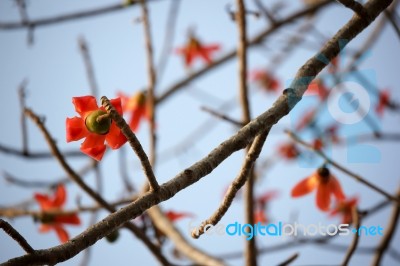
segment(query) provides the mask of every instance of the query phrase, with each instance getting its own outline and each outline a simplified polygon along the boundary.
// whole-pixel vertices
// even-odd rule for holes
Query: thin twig
[[[147,211],[157,229],[166,235],[174,244],[179,251],[190,259],[196,262],[196,265],[213,266],[221,266],[225,265],[222,260],[213,257],[205,252],[194,247],[192,245],[189,241],[187,241],[173,224],[163,213],[159,206],[154,206]]]
[[[368,13],[364,8],[363,5],[358,2],[354,0],[336,0],[346,7],[354,11],[360,18],[365,19],[366,19],[369,24],[370,19]]]
[[[155,168],[156,158],[156,142],[157,138],[155,129],[156,119],[155,112],[156,114],[155,103],[155,97],[154,93],[156,84],[156,74],[154,65],[153,46],[151,32],[149,17],[149,12],[147,7],[146,0],[141,0],[142,15],[144,31],[145,47],[147,59],[148,88],[146,100],[147,100],[150,116],[150,165]],[[157,182],[152,184],[158,186]]]
[[[384,196],[388,199],[397,203],[398,204],[400,204],[400,200],[397,198],[391,195],[365,179],[349,170],[331,159],[324,153],[320,150],[315,149],[311,144],[307,143],[301,139],[295,134],[293,132],[287,131],[286,132],[293,140],[309,149],[313,151],[320,156],[325,159],[326,162],[341,171],[347,174],[348,176],[352,177],[356,180],[365,185]]]
[[[400,205],[398,204],[397,204],[393,206],[391,217],[389,220],[388,226],[386,227],[384,236],[382,237],[380,242],[376,250],[375,256],[374,256],[373,260],[372,265],[376,266],[380,265],[384,255],[388,248],[392,239],[395,235],[400,215]],[[400,201],[400,189],[399,189],[396,196]]]
[[[270,11],[262,4],[260,0],[254,0],[254,2],[257,7],[268,21],[273,25],[277,22],[276,21],[274,17]]]
[[[16,230],[6,221],[2,219],[0,219],[0,228],[3,229],[6,234],[7,234],[19,244],[28,254],[36,252],[35,251],[29,244],[23,236]]]
[[[226,121],[236,126],[241,127],[244,125],[243,123],[229,117],[228,116],[218,112],[208,107],[204,106],[202,106],[201,109],[202,110],[207,112],[211,114],[216,117]]]
[[[154,174],[152,167],[145,152],[144,151],[139,141],[126,122],[111,104],[106,96],[101,97],[101,102],[104,108],[105,108],[127,139],[131,147],[138,157],[142,165],[143,170],[149,182],[151,189],[155,190],[159,190],[159,185]]]
[[[18,89],[19,102],[20,104],[21,113],[20,117],[22,134],[22,153],[25,155],[29,154],[28,153],[28,135],[27,131],[26,118],[24,112],[26,105],[26,93],[27,79],[24,79],[21,83]]]
[[[89,48],[86,41],[84,37],[83,36],[78,39],[78,43],[83,59],[90,88],[91,94],[96,98],[99,96],[97,83],[96,80],[94,72],[93,63],[91,59]]]
[[[205,231],[207,225],[211,225],[215,226],[222,218],[226,213],[230,207],[237,193],[244,185],[247,180],[252,169],[253,169],[254,163],[257,159],[261,151],[267,136],[269,132],[265,132],[256,137],[248,152],[245,160],[238,175],[229,187],[220,205],[216,211],[207,219],[201,223],[199,227],[194,229],[191,234],[193,238],[199,238]]]
[[[30,151],[26,152],[22,150],[11,147],[1,144],[0,145],[0,152],[7,154],[14,155],[20,157],[31,159],[47,159],[52,158],[52,154],[46,151],[36,151],[34,152]],[[82,152],[75,150],[71,150],[69,151],[64,151],[62,152],[63,156],[68,157],[81,157],[85,156]]]
[[[138,4],[140,0],[132,0],[126,3],[122,3],[122,1],[118,1],[118,3],[98,8],[69,13],[47,18],[43,18],[35,20],[31,20],[24,23],[20,22],[0,22],[0,30],[11,30],[27,28],[31,27],[34,28],[56,24],[57,24],[69,21],[75,21],[79,19],[87,18],[105,14],[114,12],[116,11],[125,10]]]
[[[242,111],[242,122],[244,125],[250,122],[251,118],[248,95],[247,78],[247,40],[246,9],[244,4],[244,0],[237,0],[236,5],[238,10],[236,15],[236,19],[238,31],[238,46],[237,50],[238,62],[238,70],[240,103]],[[250,167],[250,171],[245,176],[246,183],[245,185],[244,200],[245,222],[248,224],[254,224],[254,187],[254,174],[253,167]],[[245,254],[245,264],[248,266],[257,266],[256,240],[255,236],[249,240],[246,238],[244,256]],[[264,133],[261,137],[261,142],[259,146],[263,146],[265,139],[268,134]],[[250,145],[246,149],[250,154]],[[254,165],[254,160],[250,165]]]
[[[394,9],[390,11],[386,10],[385,13],[386,16],[390,22],[392,26],[398,37],[399,39],[400,37],[400,30],[399,26],[394,18],[394,15],[396,15],[396,13],[395,9]]]
[[[345,257],[343,261],[342,266],[347,266],[349,263],[353,255],[354,255],[358,245],[360,236],[359,232],[356,232],[353,237],[352,243],[350,245],[346,253]],[[356,207],[352,208],[352,222],[354,226],[357,230],[360,228],[361,222],[361,218],[359,213]]]
[[[298,258],[299,254],[300,253],[295,253],[283,262],[278,264],[278,266],[286,266],[288,265]]]
[[[21,23],[27,26],[28,30],[27,40],[28,44],[28,45],[32,45],[34,41],[34,36],[33,31],[34,27],[30,24],[25,0],[15,0],[16,3],[20,14],[21,19]]]
[[[164,73],[165,68],[170,57],[172,47],[175,35],[176,22],[178,17],[178,13],[181,1],[182,0],[174,0],[170,2],[167,21],[165,24],[165,33],[162,47],[160,56],[157,67],[157,79],[159,83]]]
[[[68,177],[63,177],[53,178],[49,180],[40,180],[34,179],[31,177],[27,178],[23,178],[17,177],[13,174],[11,174],[5,171],[3,171],[3,176],[5,180],[6,181],[14,185],[16,185],[23,188],[33,188],[54,187],[60,183],[67,184],[72,180]],[[91,160],[88,164],[82,167],[78,172],[79,176],[83,176],[90,172],[95,166],[98,162],[93,160]]]

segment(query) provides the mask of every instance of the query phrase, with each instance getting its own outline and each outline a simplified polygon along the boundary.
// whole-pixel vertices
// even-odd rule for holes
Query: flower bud
[[[103,135],[108,133],[111,125],[111,119],[108,117],[101,117],[107,114],[105,111],[101,110],[97,110],[92,112],[86,117],[85,122],[86,128],[91,132],[96,134]]]
[[[114,230],[114,231],[110,233],[110,234],[106,236],[106,240],[111,243],[114,243],[119,237],[119,232],[118,230]]]

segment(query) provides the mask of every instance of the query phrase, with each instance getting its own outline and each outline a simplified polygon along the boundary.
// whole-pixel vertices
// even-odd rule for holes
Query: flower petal
[[[106,140],[109,147],[113,149],[117,149],[121,147],[122,145],[126,143],[127,139],[126,138],[121,131],[115,124],[116,123],[112,123],[110,129],[109,133],[106,136]]]
[[[37,193],[35,193],[34,196],[35,199],[39,204],[42,210],[47,210],[51,208],[52,208],[52,202],[48,196],[43,194]]]
[[[63,184],[59,184],[56,189],[56,191],[54,197],[52,201],[52,207],[57,208],[63,207],[61,206],[64,205],[66,200],[66,194],[65,185]]]
[[[53,229],[53,226],[49,224],[41,224],[39,228],[39,232],[42,233],[46,233],[52,229]]]
[[[56,223],[63,224],[67,224],[80,225],[81,223],[80,219],[77,214],[69,214],[67,215],[60,215],[56,216],[54,222]]]
[[[307,194],[314,190],[318,183],[319,183],[317,178],[316,178],[315,174],[313,174],[308,177],[302,180],[292,189],[291,194],[292,197],[299,197]]]
[[[318,186],[317,190],[316,199],[316,204],[319,209],[323,211],[327,211],[329,210],[331,199],[330,201],[331,194],[330,196],[331,190],[329,183],[325,183],[321,182]]]
[[[75,107],[76,112],[83,118],[85,118],[85,113],[87,113],[87,112],[99,109],[96,101],[95,97],[91,96],[82,96],[80,97],[74,97],[73,96],[72,101]]]
[[[329,184],[331,191],[331,193],[335,196],[337,200],[344,200],[345,198],[345,196],[343,192],[340,184],[336,177],[335,177],[331,175],[330,178]]]
[[[76,141],[81,139],[89,134],[89,132],[86,127],[83,119],[79,117],[75,117],[71,118],[67,118],[66,121],[66,140],[67,142]]]
[[[122,108],[121,99],[119,96],[118,98],[112,99],[110,101],[111,105],[112,104],[119,114],[122,114]]]
[[[142,119],[146,114],[146,108],[145,106],[141,106],[134,109],[132,112],[131,118],[129,124],[130,128],[135,132],[138,130],[140,122]]]
[[[99,135],[91,133],[90,133],[82,144],[80,148],[81,151],[91,157],[99,161],[101,160],[105,152],[106,148],[105,144],[104,143],[106,136],[104,135]]]
[[[55,226],[53,227],[56,232],[59,239],[60,239],[61,243],[64,243],[68,241],[69,239],[69,235],[67,231],[61,226]]]

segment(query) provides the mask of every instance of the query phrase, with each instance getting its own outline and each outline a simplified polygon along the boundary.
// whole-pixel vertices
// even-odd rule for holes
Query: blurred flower
[[[146,92],[142,91],[138,91],[130,97],[121,92],[118,93],[118,97],[120,97],[122,101],[122,108],[124,113],[129,112],[131,113],[130,118],[129,125],[132,131],[137,132],[138,128],[139,130],[140,122],[144,119],[150,121],[151,111],[147,102]]]
[[[389,90],[383,90],[379,92],[379,99],[378,103],[376,107],[376,111],[379,116],[382,116],[385,108],[386,107],[389,105],[390,101],[390,94]]]
[[[334,144],[336,144],[340,142],[340,139],[337,132],[339,128],[340,127],[336,124],[333,124],[325,129],[325,136],[329,138],[330,141]]]
[[[330,216],[341,215],[342,217],[342,224],[351,224],[353,220],[353,209],[356,208],[356,207],[358,203],[358,199],[354,197],[352,198],[338,201],[335,207],[331,210],[330,215]]]
[[[326,87],[321,79],[314,79],[309,85],[307,90],[305,94],[308,95],[317,95],[321,101],[323,101],[328,97],[329,93],[329,89]]]
[[[336,73],[338,71],[339,65],[339,56],[336,56],[336,57],[332,59],[329,65],[328,70],[331,73]]]
[[[80,220],[77,214],[59,214],[61,215],[44,214],[41,219],[42,224],[40,228],[39,227],[40,232],[47,232],[53,230],[57,233],[58,237],[62,243],[69,241],[69,235],[62,225],[67,224],[76,225],[80,225]],[[61,211],[66,200],[66,194],[65,185],[61,184],[57,186],[54,196],[51,197],[47,195],[36,193],[34,195],[35,200],[37,201],[41,208],[42,212]]]
[[[165,214],[168,219],[172,222],[175,222],[181,219],[185,218],[189,218],[194,217],[194,214],[185,212],[177,212],[170,210],[172,211],[166,211]]]
[[[279,146],[278,148],[278,152],[280,155],[282,157],[288,160],[292,160],[297,158],[300,154],[300,153],[296,145],[292,142],[287,142],[289,143],[284,143]]]
[[[120,130],[111,119],[108,117],[106,112],[103,107],[98,108],[95,97],[91,96],[84,96],[80,97],[73,97],[72,101],[75,107],[76,112],[80,115],[80,117],[66,118],[66,142],[76,141],[85,138],[84,142],[81,145],[80,150],[84,153],[97,160],[101,160],[106,150],[105,141],[113,149],[119,149],[127,140]],[[119,98],[110,100],[112,104],[121,115],[122,113],[121,102]]]
[[[321,138],[316,138],[315,140],[314,138],[313,144],[313,148],[316,150],[321,150],[324,146],[324,144]]]
[[[263,89],[268,92],[278,92],[280,86],[280,82],[266,70],[258,69],[251,71],[250,74],[250,80],[257,83],[259,87]]]
[[[316,189],[316,204],[319,209],[323,211],[329,210],[331,201],[331,194],[338,200],[344,200],[345,198],[341,186],[336,177],[331,174],[328,168],[322,167],[317,169],[314,173],[309,176],[301,181],[292,189],[291,193],[292,197],[298,197],[303,196],[311,192]]]
[[[315,125],[314,124],[315,117],[316,115],[316,110],[314,109],[310,109],[312,110],[307,111],[301,118],[297,124],[295,128],[298,132],[299,131],[307,127]]]
[[[186,45],[183,47],[177,48],[176,51],[177,54],[183,55],[185,61],[185,65],[186,67],[190,67],[195,59],[196,57],[201,58],[209,64],[212,63],[211,54],[221,49],[219,44],[217,44],[203,45],[198,39],[193,36],[190,36],[188,41]]]

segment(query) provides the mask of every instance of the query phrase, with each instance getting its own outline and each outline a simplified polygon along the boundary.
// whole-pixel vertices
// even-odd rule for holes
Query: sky
[[[77,38],[84,37],[88,43],[100,94],[112,98],[120,91],[130,94],[146,87],[147,76],[142,24],[138,20],[141,14],[140,9],[135,7],[101,16],[37,28],[34,32],[34,45],[27,45],[27,30],[0,31],[0,93],[4,114],[1,119],[0,144],[18,148],[22,146],[18,96],[17,89],[23,79],[27,80],[27,106],[46,118],[46,124],[61,150],[78,150],[81,142],[65,143],[65,118],[75,116],[71,98],[89,94],[90,90]],[[154,170],[160,183],[168,181],[182,170],[204,157],[214,148],[237,131],[236,127],[201,110],[203,105],[217,110],[225,102],[238,100],[237,60],[233,59],[186,86],[158,107],[157,118],[159,163]],[[290,198],[290,190],[300,180],[313,172],[321,161],[314,156],[311,164],[307,157],[289,163],[276,154],[276,146],[289,139],[283,129],[294,129],[295,122],[317,101],[314,96],[306,96],[293,111],[273,128],[260,156],[260,163],[273,159],[274,165],[261,173],[255,189],[257,195],[269,190],[279,190],[279,197],[270,204],[268,215],[272,222],[284,222],[297,221],[304,224],[321,223],[326,224],[339,223],[339,218],[330,218],[314,206],[314,194],[297,199]],[[267,67],[277,76],[283,86],[287,86],[305,61],[316,53],[323,43],[339,29],[352,16],[352,12],[336,4],[319,14],[315,21],[316,33],[310,35],[282,64],[271,65],[270,60],[297,30],[297,23],[284,27],[266,39],[262,46],[249,49],[249,70]],[[205,43],[219,43],[223,49],[215,55],[216,59],[235,48],[237,41],[237,27],[226,12],[227,7],[234,10],[234,1],[195,1],[181,0],[172,47],[183,46],[190,28]],[[399,186],[397,151],[399,142],[349,143],[327,150],[331,158],[393,195]],[[239,151],[231,156],[209,175],[161,205],[164,209],[191,212],[195,214],[192,224],[198,224],[209,216],[218,206],[224,190],[237,175],[244,157],[244,151]],[[374,85],[380,89],[390,89],[393,100],[399,102],[397,63],[400,57],[398,37],[390,25],[386,25],[375,45],[363,57],[358,70]],[[122,230],[120,238],[114,245],[102,240],[92,247],[90,265],[130,264],[149,265],[157,263],[147,249],[129,233]],[[55,160],[25,159],[0,152],[0,170],[27,180],[56,180],[66,175]],[[344,255],[315,245],[304,245],[271,253],[264,253],[259,258],[260,265],[275,265],[296,252],[300,255],[293,265],[340,264]],[[28,2],[28,13],[31,20],[113,4],[112,0],[83,1],[43,0]],[[236,236],[204,236],[195,241],[189,237],[190,218],[178,222],[177,226],[190,242],[216,256],[243,250],[244,238]],[[119,150],[107,153],[101,164],[103,176],[103,196],[110,201],[119,199],[124,192],[118,166]],[[150,2],[149,7],[156,64],[160,59],[165,33],[170,1],[157,0]],[[185,69],[182,59],[171,50],[166,69],[157,84],[156,91],[157,96],[193,71],[204,67],[204,62],[196,62],[192,70]],[[10,221],[35,249],[51,247],[60,243],[54,233],[39,234],[38,227],[29,216]],[[366,209],[383,200],[382,196],[337,170],[332,170],[342,184],[346,195],[359,197],[359,209]],[[395,133],[399,131],[399,113],[387,111],[381,119],[374,114],[376,99],[360,81],[349,75],[345,81],[358,84],[366,93],[366,98],[359,98],[361,104],[371,101],[368,113],[384,132]],[[39,189],[25,188],[8,183],[0,178],[0,206],[6,206],[32,199],[34,192],[47,192],[46,188]],[[267,110],[279,95],[272,93],[266,93],[249,82],[251,110],[253,118]],[[0,262],[23,254],[22,249],[4,233],[0,233]],[[127,157],[129,177],[139,189],[145,181],[134,153],[126,146],[124,152]],[[29,120],[28,125],[29,150],[34,151],[47,151],[48,147],[39,130]],[[0,1],[0,22],[19,21],[18,9],[13,1]],[[347,64],[352,53],[361,46],[372,29],[368,29],[353,41],[341,54],[339,62],[341,68]],[[223,225],[243,221],[243,201],[238,198],[221,221]],[[325,107],[319,114],[318,122],[326,124],[353,111],[339,101],[336,116]],[[93,203],[76,185],[68,185],[68,207],[75,207],[78,200],[84,205]],[[363,121],[341,126],[340,135],[345,137],[372,132]],[[392,208],[388,207],[362,222],[367,226],[386,226]],[[253,36],[266,27],[265,19],[248,15],[248,36]],[[260,247],[271,247],[277,244],[292,241],[292,237],[260,237],[257,242]],[[301,8],[301,1],[284,1],[285,7],[274,15],[280,18]],[[137,134],[145,150],[149,149],[149,127],[145,122]],[[72,237],[79,234],[89,225],[90,215],[82,214],[83,226],[67,228]],[[88,157],[67,158],[69,163],[78,171],[90,161]],[[372,254],[356,254],[350,265],[370,264]],[[360,246],[372,247],[379,242],[379,237],[366,236],[361,238]],[[230,117],[241,119],[241,109],[236,106],[225,111]],[[342,236],[331,242],[349,246],[352,236]],[[59,265],[76,265],[82,260],[82,253],[72,259]],[[85,182],[95,187],[93,172],[85,175]],[[396,261],[386,254],[383,265],[394,265]],[[229,265],[243,265],[243,259],[226,260]],[[256,10],[253,1],[245,1],[249,10]],[[197,131],[206,121],[210,121],[203,132]],[[173,250],[173,243],[166,243],[165,251]],[[279,1],[262,1],[270,7]],[[98,216],[99,221],[107,215],[103,210]],[[392,243],[400,241],[400,236],[397,232]],[[327,70],[320,74],[329,77]],[[177,149],[183,140],[186,145]],[[304,138],[311,136],[305,132]]]

